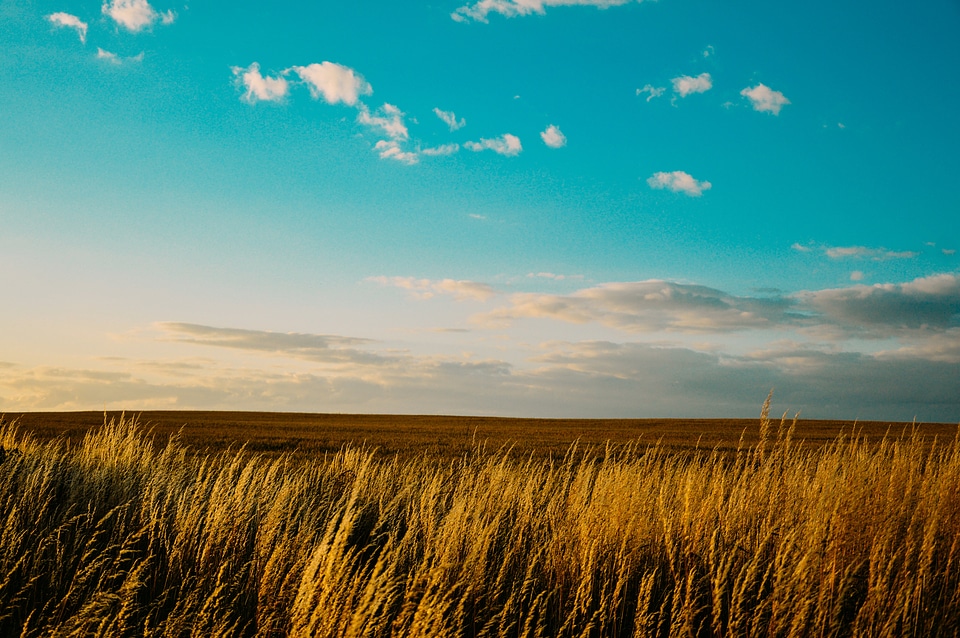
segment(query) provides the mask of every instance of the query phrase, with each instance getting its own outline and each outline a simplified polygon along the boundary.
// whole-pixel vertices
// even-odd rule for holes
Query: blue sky
[[[0,0],[0,291],[8,304],[0,322],[0,409],[225,409],[575,416],[753,416],[772,387],[777,408],[813,417],[960,421],[960,127],[956,115],[960,94],[960,7],[956,2],[898,3],[816,2],[787,6],[767,2],[486,0],[479,2],[162,3],[158,0]]]

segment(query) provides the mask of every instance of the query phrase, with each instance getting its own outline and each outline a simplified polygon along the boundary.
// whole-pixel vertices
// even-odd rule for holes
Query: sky
[[[772,389],[774,411],[802,417],[960,422],[960,5],[955,0],[779,3],[762,0],[473,0],[298,2],[123,0],[0,0],[0,411],[198,409],[365,413],[430,413],[549,417],[754,417]]]

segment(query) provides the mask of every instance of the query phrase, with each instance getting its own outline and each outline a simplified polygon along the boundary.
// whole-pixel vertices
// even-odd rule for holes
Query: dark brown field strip
[[[345,445],[366,446],[384,454],[458,456],[467,452],[477,443],[483,443],[488,451],[510,446],[517,455],[562,456],[575,441],[592,446],[638,442],[642,447],[659,442],[666,448],[679,451],[712,449],[731,450],[756,444],[759,434],[759,419],[542,419],[416,415],[369,415],[191,411],[148,411],[125,414],[134,418],[160,442],[179,432],[182,442],[197,452],[216,452],[245,445],[251,451],[271,455],[286,452],[313,455],[336,451]],[[926,440],[951,441],[958,433],[958,424],[832,421],[800,420],[793,436],[805,446],[817,447],[835,439],[842,432],[856,432],[874,442],[888,433],[896,437],[914,428]],[[121,418],[121,412],[54,412],[6,413],[6,422],[16,421],[23,432],[30,432],[42,440],[62,437],[77,443],[89,429],[102,425],[106,420]]]

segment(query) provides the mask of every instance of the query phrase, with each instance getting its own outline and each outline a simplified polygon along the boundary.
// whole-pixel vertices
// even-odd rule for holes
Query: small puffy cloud
[[[138,32],[150,26],[159,20],[165,25],[170,24],[175,20],[175,15],[171,10],[161,15],[145,0],[109,0],[102,5],[102,13],[110,17],[119,25],[132,32]]]
[[[87,23],[83,22],[76,16],[62,12],[57,12],[46,16],[48,20],[57,27],[63,27],[75,29],[81,42],[85,44],[88,27]]]
[[[673,88],[674,92],[680,95],[680,97],[685,97],[690,94],[697,93],[704,93],[712,88],[712,79],[710,73],[702,73],[696,77],[688,76],[682,76],[672,79]]]
[[[831,247],[827,246],[823,248],[825,254],[832,259],[843,259],[847,258],[860,259],[870,259],[874,261],[884,261],[896,259],[912,259],[917,257],[919,253],[911,251],[892,251],[885,248],[872,248],[861,246],[837,247]]]
[[[381,140],[376,143],[374,148],[382,159],[390,159],[408,164],[414,164],[418,162],[418,158],[417,154],[402,149],[398,141],[394,140]]]
[[[636,89],[636,95],[640,96],[644,94],[650,94],[646,97],[646,101],[649,102],[655,98],[662,96],[666,89],[666,87],[655,87],[651,84],[647,84],[642,88]]]
[[[322,96],[327,103],[334,104],[341,102],[347,105],[352,106],[356,104],[359,96],[372,94],[373,90],[370,84],[360,75],[350,68],[336,63],[325,61],[321,63],[315,63],[305,66],[295,66],[291,69],[307,84],[313,98],[318,99]]]
[[[491,139],[481,138],[480,142],[476,142],[468,141],[463,145],[468,149],[475,152],[486,150],[491,150],[499,154],[506,156],[517,156],[522,150],[522,146],[519,138],[511,134],[507,133],[498,138]]]
[[[551,148],[560,148],[566,145],[567,141],[566,137],[557,126],[550,124],[540,135],[544,143],[544,144]]]
[[[759,112],[769,112],[778,116],[782,107],[791,103],[781,92],[773,90],[761,83],[756,86],[744,88],[739,94],[749,99],[754,109]]]
[[[855,281],[862,281],[864,278],[864,272],[857,270],[851,272],[850,276],[850,280]]]
[[[358,122],[367,126],[380,129],[393,140],[400,141],[409,139],[409,132],[403,121],[403,112],[393,104],[385,103],[382,107],[372,114],[365,105],[361,104],[357,119]]]
[[[391,286],[410,291],[417,299],[430,299],[437,295],[451,295],[458,301],[468,300],[485,301],[498,293],[489,284],[465,280],[443,279],[439,280],[419,279],[412,277],[391,277],[380,276],[367,278],[368,280],[385,286]]]
[[[477,21],[487,23],[487,16],[491,13],[497,13],[508,18],[533,14],[545,14],[546,7],[559,6],[595,6],[599,8],[605,8],[627,4],[634,0],[480,0],[472,4],[467,4],[457,9],[451,16],[456,21],[463,22],[471,19]],[[635,0],[639,3],[644,0]]]
[[[433,110],[437,117],[447,124],[451,132],[458,130],[466,126],[466,122],[463,117],[458,120],[454,112],[450,111],[444,111],[438,108],[434,108]]]
[[[714,55],[715,55],[715,49],[712,45],[708,45],[704,50],[702,54],[704,58],[708,58]]]
[[[805,253],[812,252],[813,249],[809,246],[797,243],[793,243],[791,248],[796,251]]]
[[[953,255],[957,252],[956,251],[955,249],[949,249],[945,248],[941,250],[942,254],[949,256]]]
[[[231,69],[236,79],[246,90],[241,99],[251,104],[261,101],[280,101],[288,94],[289,84],[282,74],[275,77],[265,77],[261,74],[259,64],[255,62],[246,68],[235,67]]]
[[[455,154],[459,151],[460,147],[458,143],[452,143],[424,149],[420,151],[422,155],[433,156],[442,156]]]
[[[708,181],[698,181],[689,174],[683,171],[675,171],[671,172],[658,172],[653,174],[647,181],[648,185],[654,189],[667,189],[673,192],[682,192],[691,197],[700,197],[703,191],[711,189],[713,185]]]

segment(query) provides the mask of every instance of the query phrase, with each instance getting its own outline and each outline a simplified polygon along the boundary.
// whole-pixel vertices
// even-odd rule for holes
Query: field
[[[602,447],[608,443],[654,445],[673,452],[715,449],[726,452],[756,445],[760,435],[760,419],[535,419],[445,416],[371,415],[177,411],[146,411],[125,415],[119,412],[7,413],[6,421],[17,421],[21,429],[45,440],[62,437],[77,444],[88,432],[114,419],[134,418],[159,441],[165,442],[170,435],[178,435],[180,442],[194,452],[219,452],[244,446],[249,451],[272,457],[282,454],[313,458],[338,451],[346,445],[373,450],[379,456],[455,458],[481,444],[490,452],[509,447],[512,457],[562,457],[573,443]],[[906,423],[797,420],[794,442],[812,450],[834,441],[842,433],[856,433],[876,442],[888,434],[897,436],[913,426]],[[918,431],[926,438],[952,439],[957,432],[957,424],[918,423]]]
[[[960,632],[960,445],[955,424],[856,424],[768,419],[765,407],[762,418],[752,421],[548,421],[469,418],[156,412],[130,417],[99,413],[8,415],[0,431],[0,636],[954,636]]]

